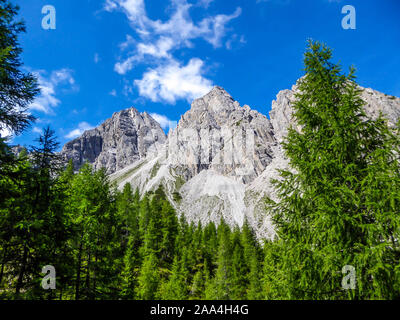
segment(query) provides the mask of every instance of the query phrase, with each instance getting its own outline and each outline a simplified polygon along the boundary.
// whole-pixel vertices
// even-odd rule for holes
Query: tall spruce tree
[[[247,278],[249,273],[248,266],[249,261],[246,261],[244,254],[244,250],[240,240],[241,236],[241,232],[239,228],[236,228],[232,235],[232,245],[233,251],[231,259],[232,259],[232,264],[231,281],[232,285],[231,294],[231,298],[235,300],[240,300],[245,299],[247,294],[246,291],[248,284]]]
[[[10,134],[20,134],[35,118],[27,112],[28,106],[39,92],[37,81],[33,75],[22,71],[21,48],[18,41],[18,36],[25,31],[25,23],[16,20],[19,8],[6,0],[0,0],[0,240],[0,287],[5,274],[11,274],[16,270],[14,267],[6,269],[7,261],[16,262],[18,254],[15,243],[19,241],[13,236],[16,232],[16,223],[22,219],[21,215],[22,209],[25,205],[22,200],[27,198],[19,196],[24,195],[22,185],[27,185],[22,179],[29,177],[30,169],[25,157],[19,158],[14,155],[7,143],[7,139],[1,137]]]
[[[19,7],[6,0],[0,0],[0,131],[7,129],[16,134],[21,133],[35,118],[27,112],[30,103],[39,92],[36,78],[32,74],[22,72],[22,62],[20,57],[22,50],[19,44],[18,39],[19,34],[26,31],[24,22],[15,20],[18,13]]]
[[[62,206],[61,193],[58,187],[56,176],[60,169],[56,152],[58,144],[53,130],[47,127],[37,140],[38,145],[31,148],[29,160],[30,164],[29,170],[25,172],[24,183],[20,187],[23,194],[20,195],[25,204],[20,212],[20,218],[15,227],[18,227],[18,237],[21,241],[22,247],[20,259],[16,259],[20,265],[16,285],[16,295],[18,296],[22,290],[31,287],[35,290],[39,288],[40,271],[43,266],[49,264],[55,264],[57,259],[56,253],[65,238],[64,218],[65,218]]]
[[[279,203],[269,202],[268,209],[273,215],[281,245],[281,259],[277,269],[284,271],[289,298],[300,299],[326,299],[333,298],[356,299],[387,298],[399,297],[399,246],[398,242],[400,222],[400,183],[398,149],[399,141],[398,136],[382,119],[370,120],[363,111],[364,103],[360,96],[360,89],[355,82],[354,68],[346,75],[342,73],[340,66],[331,62],[332,52],[327,46],[318,42],[310,41],[304,59],[306,75],[299,81],[293,117],[302,128],[298,132],[291,127],[283,147],[293,169],[281,171],[281,179],[274,182],[280,198]],[[356,285],[353,290],[341,286],[345,276],[342,272],[344,266],[355,267]]]
[[[122,233],[121,254],[124,254],[123,262],[122,283],[122,288],[123,296],[128,299],[134,298],[134,290],[137,280],[137,275],[140,264],[139,249],[141,242],[139,230],[139,197],[137,193],[133,194],[131,186],[128,182],[124,187],[123,192],[119,194],[117,201],[117,205],[119,220],[122,225],[121,229]]]
[[[229,226],[225,222],[221,220],[218,230],[219,243],[218,248],[217,268],[215,272],[214,283],[214,299],[219,300],[226,300],[230,299],[232,292],[232,284],[231,280],[232,274],[232,263],[231,259],[232,255],[232,247],[230,239],[231,233]]]

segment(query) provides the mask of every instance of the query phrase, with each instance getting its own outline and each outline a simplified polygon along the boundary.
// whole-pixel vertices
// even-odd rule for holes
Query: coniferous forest
[[[96,171],[87,163],[77,173],[72,163],[64,164],[58,156],[59,145],[53,129],[46,127],[34,146],[15,153],[6,139],[0,139],[0,299],[94,300],[99,299],[186,300],[338,299],[395,299],[400,297],[400,196],[399,127],[389,128],[383,116],[374,121],[366,117],[353,69],[346,73],[332,61],[332,50],[322,43],[310,40],[304,58],[305,77],[300,80],[294,116],[302,128],[300,132],[290,129],[283,147],[294,171],[281,171],[281,178],[274,182],[280,201],[266,200],[265,214],[272,215],[278,236],[272,241],[257,239],[248,224],[232,229],[222,220],[219,224],[197,225],[186,222],[184,216],[178,216],[161,187],[142,196],[127,183],[121,192],[111,183],[103,170]],[[28,106],[39,92],[37,81],[32,74],[23,71],[18,35],[25,30],[24,24],[15,20],[18,9],[8,1],[0,0],[0,129],[8,129],[19,135],[35,120],[28,112]],[[44,290],[42,268],[47,265],[55,266],[56,274],[56,290]],[[344,266],[354,266],[357,280],[351,288],[343,288]]]

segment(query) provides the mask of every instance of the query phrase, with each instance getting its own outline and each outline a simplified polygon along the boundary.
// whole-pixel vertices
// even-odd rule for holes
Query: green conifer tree
[[[7,0],[1,0],[0,3],[0,131],[6,129],[16,134],[21,133],[35,118],[27,111],[30,104],[39,91],[37,80],[32,74],[23,72],[21,57],[22,50],[18,40],[18,36],[26,31],[25,25],[23,21],[16,21],[16,17],[20,8]]]
[[[137,294],[138,299],[143,300],[153,300],[157,298],[157,293],[159,288],[160,282],[160,278],[158,266],[158,259],[154,253],[151,253],[145,257],[140,272],[138,279]]]
[[[240,240],[241,236],[241,232],[239,228],[236,228],[232,236],[232,242],[233,250],[232,259],[232,272],[231,276],[232,288],[231,298],[235,300],[239,300],[246,299],[247,294],[246,290],[248,286],[248,280],[247,278],[249,273],[248,263],[245,259],[243,247]]]
[[[230,229],[222,219],[218,228],[218,234],[219,242],[218,249],[217,268],[215,273],[214,282],[214,287],[215,291],[214,295],[216,300],[226,300],[230,299],[232,291],[232,285],[231,281],[232,273],[232,264],[231,262],[232,248],[230,240]]]
[[[371,120],[365,114],[359,88],[354,81],[354,69],[347,75],[342,74],[340,66],[331,62],[332,51],[322,43],[310,41],[304,60],[306,74],[299,82],[294,107],[294,118],[301,127],[299,131],[290,128],[284,147],[287,156],[293,169],[281,171],[281,179],[274,182],[281,200],[277,203],[270,202],[268,211],[273,214],[279,237],[283,247],[281,267],[287,278],[288,297],[296,299],[319,299],[340,298],[353,299],[394,298],[399,296],[398,286],[399,280],[399,248],[396,240],[399,235],[399,159],[394,146],[398,144],[398,138],[382,119]],[[355,267],[356,284],[354,289],[341,285],[345,275],[341,272],[345,266]]]
[[[162,298],[168,300],[186,300],[188,295],[187,290],[186,279],[186,275],[184,271],[184,266],[180,260],[176,255],[175,257],[172,266],[171,274],[167,282],[163,291]]]

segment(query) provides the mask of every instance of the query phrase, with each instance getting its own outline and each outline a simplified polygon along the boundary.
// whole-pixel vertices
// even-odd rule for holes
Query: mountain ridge
[[[107,146],[115,144],[121,146],[122,155],[109,156],[109,149],[93,161],[96,169],[122,159],[116,167],[106,168],[111,180],[121,188],[128,182],[142,194],[163,186],[169,199],[179,214],[184,214],[189,222],[205,224],[212,221],[218,224],[222,217],[231,227],[242,226],[246,220],[259,238],[273,238],[275,234],[271,219],[265,214],[264,205],[265,197],[277,198],[270,182],[271,179],[279,178],[277,169],[289,168],[289,162],[285,157],[281,145],[289,126],[299,129],[292,117],[292,105],[297,88],[295,84],[290,90],[280,91],[273,102],[269,118],[246,105],[242,106],[222,87],[216,86],[206,95],[193,101],[189,110],[183,114],[176,128],[163,140],[162,129],[149,118],[147,122],[152,128],[143,129],[129,127],[131,132],[135,131],[139,141],[143,132],[147,134],[147,145],[141,152],[133,152],[134,157],[130,158],[130,149],[136,150],[137,144],[128,145],[130,140],[124,140],[124,134],[117,134],[120,139],[113,139]],[[362,98],[366,103],[365,112],[374,119],[381,111],[388,117],[390,126],[400,119],[400,99],[369,89],[363,89]],[[121,121],[118,115],[125,116],[124,110],[106,121]],[[64,153],[68,148],[63,150],[65,159],[72,158]],[[106,134],[105,130],[100,130],[96,134]],[[156,134],[149,134],[149,129],[155,130]],[[136,119],[147,116],[140,114]],[[75,141],[72,145],[80,144]]]
[[[94,129],[85,131],[81,136],[65,144],[61,152],[65,161],[72,160],[75,168],[78,169],[87,161],[93,165],[95,169],[105,168],[108,174],[116,172],[148,155],[150,153],[156,153],[160,147],[160,144],[165,144],[166,136],[158,123],[146,112],[141,113],[136,109],[132,107],[114,113],[110,118]]]

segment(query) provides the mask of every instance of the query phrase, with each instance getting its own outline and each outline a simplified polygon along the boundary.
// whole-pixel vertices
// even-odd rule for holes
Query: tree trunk
[[[86,278],[85,283],[87,295],[86,297],[89,298],[91,296],[90,287],[90,272],[91,256],[91,252],[89,248],[88,260],[87,261],[86,274]]]
[[[80,298],[80,285],[81,269],[82,251],[83,244],[81,239],[79,248],[78,257],[77,277],[76,282],[75,299],[75,300],[79,300]]]
[[[4,251],[1,267],[0,272],[0,286],[1,288],[2,279],[4,274],[4,270],[6,261],[7,252],[8,246],[5,246]]]
[[[23,255],[21,268],[18,277],[18,279],[16,287],[16,296],[18,297],[23,284],[23,279],[25,272],[27,259],[28,251],[26,244],[24,244]]]
[[[95,260],[95,264],[93,276],[93,289],[91,299],[96,299],[96,272],[98,259],[97,256],[97,251],[96,249]]]
[[[60,290],[59,299],[61,302],[63,298],[63,291],[64,285],[62,285]]]

